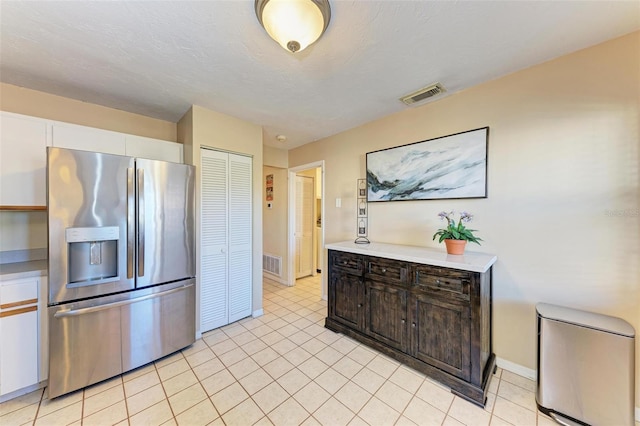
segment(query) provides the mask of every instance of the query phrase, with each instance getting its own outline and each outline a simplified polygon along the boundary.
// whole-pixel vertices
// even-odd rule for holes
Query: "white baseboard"
[[[265,279],[265,278],[283,285],[288,286],[289,286],[289,283],[285,280],[280,277],[271,274],[264,271],[263,272],[263,279]]]
[[[259,317],[265,314],[263,309],[258,309],[260,310],[253,311],[252,316],[254,318]]]
[[[640,407],[635,407],[635,420],[636,422],[640,422]]]
[[[497,366],[503,369],[519,375],[532,380],[537,380],[537,371],[512,362],[498,357],[496,357],[496,362]]]

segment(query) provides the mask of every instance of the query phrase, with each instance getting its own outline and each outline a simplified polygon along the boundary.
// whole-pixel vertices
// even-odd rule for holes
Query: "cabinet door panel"
[[[13,206],[46,206],[46,122],[35,119],[17,117],[3,113],[0,117],[0,168],[1,172],[0,185],[0,205]]]
[[[470,307],[465,305],[449,303],[420,294],[411,297],[411,308],[412,312],[411,327],[412,342],[411,346],[415,357],[434,366],[466,380],[470,379]]]
[[[360,277],[342,273],[333,273],[331,276],[331,287],[330,296],[332,300],[329,304],[331,308],[330,314],[334,319],[359,330],[363,328],[364,311],[363,307],[364,291],[364,285]]]
[[[366,318],[365,322],[367,334],[391,346],[404,351],[406,350],[407,316],[407,291],[394,287],[388,286],[384,284],[368,281],[366,291]]]
[[[2,337],[2,343],[0,351],[0,362],[1,394],[6,394],[38,383],[38,314],[36,310],[4,317],[0,319],[0,333]]]
[[[125,140],[125,134],[82,126],[63,124],[54,124],[52,128],[52,142],[54,147],[80,150],[103,153],[121,155],[126,155]]]
[[[183,148],[182,144],[168,141],[131,135],[126,135],[125,147],[127,156],[157,160],[180,163],[183,163]]]

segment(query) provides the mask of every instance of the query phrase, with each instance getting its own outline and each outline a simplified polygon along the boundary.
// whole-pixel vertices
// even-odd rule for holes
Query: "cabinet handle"
[[[413,329],[414,328],[416,327],[416,323],[414,321],[412,324]]]
[[[436,281],[437,286],[438,285],[440,284],[440,280],[438,278]]]
[[[386,271],[386,268],[382,268],[381,271],[382,273],[386,273],[387,269]]]
[[[406,322],[405,318],[404,320],[403,318],[401,321],[402,324],[405,324]]]
[[[360,302],[358,305],[358,308],[361,308],[363,306]]]

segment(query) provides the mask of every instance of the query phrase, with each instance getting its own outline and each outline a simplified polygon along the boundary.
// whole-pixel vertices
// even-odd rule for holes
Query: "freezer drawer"
[[[536,400],[539,408],[563,424],[575,420],[591,425],[634,425],[634,393],[635,331],[631,325],[618,318],[547,304],[538,304],[536,308],[538,328],[538,376]]]
[[[195,279],[184,281],[87,301],[48,307],[50,334],[49,399],[101,381],[138,367],[190,345],[195,341]]]

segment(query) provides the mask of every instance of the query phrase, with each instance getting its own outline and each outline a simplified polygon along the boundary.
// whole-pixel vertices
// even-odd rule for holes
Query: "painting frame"
[[[412,143],[366,153],[367,189],[367,202],[407,201],[424,200],[465,199],[488,198],[488,156],[489,126],[479,128],[465,131]]]

